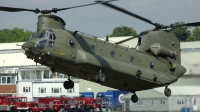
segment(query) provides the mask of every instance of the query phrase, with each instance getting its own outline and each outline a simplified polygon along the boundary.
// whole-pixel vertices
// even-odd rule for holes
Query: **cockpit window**
[[[49,30],[45,30],[40,34],[39,38],[44,38],[48,37],[48,33],[46,32]]]
[[[55,40],[56,38],[56,36],[52,33],[49,34],[49,39],[51,40]]]
[[[32,37],[31,35],[30,40],[33,40],[37,38],[38,37],[38,33],[32,33]]]
[[[54,33],[52,31],[50,32],[49,33],[49,41],[47,47],[52,48],[53,48],[55,41],[56,37]]]

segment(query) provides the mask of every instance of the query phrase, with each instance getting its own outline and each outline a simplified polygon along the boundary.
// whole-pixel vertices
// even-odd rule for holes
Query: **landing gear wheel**
[[[171,96],[171,91],[167,86],[164,91],[164,93],[167,97]]]
[[[99,74],[95,75],[95,80],[98,84],[99,83],[105,82],[106,78],[104,74]]]
[[[73,88],[74,86],[74,82],[71,80],[69,80],[69,88]]]
[[[63,83],[63,87],[66,89],[70,89],[74,87],[74,82],[71,80],[67,81],[66,81]]]
[[[135,94],[131,96],[131,99],[133,103],[136,103],[138,100],[138,98],[136,94]]]
[[[99,78],[100,82],[105,82],[106,78],[104,74],[99,74]]]
[[[63,86],[65,89],[69,89],[68,84],[69,86],[69,81],[65,81],[63,84]]]
[[[99,77],[98,73],[96,76],[95,74],[95,82],[100,83]]]

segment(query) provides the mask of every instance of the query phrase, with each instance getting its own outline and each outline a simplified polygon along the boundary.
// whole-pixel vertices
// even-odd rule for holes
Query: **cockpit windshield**
[[[37,38],[39,34],[36,32],[31,34],[33,35],[30,37],[30,40],[33,40]]]
[[[39,39],[37,42],[37,44],[36,44],[38,48],[36,50],[36,46],[35,49],[32,50],[36,53],[35,54],[39,53],[37,52],[39,48],[40,50],[44,48],[44,47],[53,48],[55,43],[56,37],[56,36],[52,30],[50,29],[46,29],[44,30],[40,33],[36,32],[33,33],[31,38],[30,39],[30,40]]]
[[[49,39],[54,40],[55,40],[55,36],[56,37],[53,33],[53,31],[49,29],[47,29],[43,30],[41,33],[35,32],[33,33],[30,39],[31,40],[33,40],[37,38],[48,38],[49,36]]]
[[[43,30],[43,31],[39,36],[38,38],[44,38],[48,37],[48,30]]]

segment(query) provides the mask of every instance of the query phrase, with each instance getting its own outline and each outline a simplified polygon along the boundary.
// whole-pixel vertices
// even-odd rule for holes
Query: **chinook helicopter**
[[[50,67],[51,71],[63,73],[68,75],[68,79],[62,84],[66,90],[74,87],[74,82],[69,78],[72,76],[98,83],[102,85],[121,90],[129,91],[133,93],[131,97],[132,102],[137,102],[138,98],[136,94],[137,91],[145,90],[165,86],[164,93],[168,98],[171,94],[171,90],[167,87],[171,84],[177,81],[186,72],[186,68],[181,65],[180,41],[179,40],[170,29],[182,26],[199,26],[200,22],[191,23],[187,23],[179,25],[170,25],[168,26],[152,22],[145,18],[109,3],[110,1],[96,1],[95,3],[67,8],[47,10],[15,8],[11,7],[6,7],[0,6],[1,11],[15,12],[22,11],[29,11],[42,14],[38,16],[37,29],[33,34],[29,41],[24,43],[22,47],[24,53],[28,58],[33,60],[37,63]],[[114,43],[109,41],[108,37],[104,40],[98,38],[78,31],[70,31],[65,29],[65,21],[61,18],[50,13],[68,9],[92,5],[96,4],[102,4],[153,25],[156,27],[150,31],[141,32],[140,35]],[[135,48],[122,45],[125,42],[135,38],[139,39]]]

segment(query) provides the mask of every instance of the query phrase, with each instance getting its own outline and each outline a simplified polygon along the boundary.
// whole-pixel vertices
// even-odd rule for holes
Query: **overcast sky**
[[[81,8],[71,9],[63,11],[56,13],[56,15],[62,18],[66,23],[65,28],[72,31],[77,30],[89,34],[100,37],[104,37],[108,34],[111,34],[114,28],[121,25],[131,27],[135,29],[139,33],[142,31],[155,28],[149,24],[137,19],[130,16],[122,13],[115,10],[99,4],[99,5],[90,6]],[[112,3],[129,11],[151,20],[151,21],[168,25],[177,22],[196,22],[200,21],[200,0],[119,0]],[[81,5],[94,2],[94,0],[1,0],[1,6],[13,7],[33,9],[38,8],[41,10],[47,9],[58,8],[62,8],[74,6]],[[17,27],[22,28],[27,30],[36,31],[36,26],[37,18],[39,14],[37,14],[30,12],[6,12],[0,11],[0,29],[8,28],[13,29],[11,28]]]

